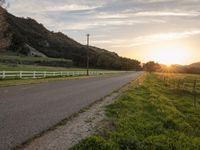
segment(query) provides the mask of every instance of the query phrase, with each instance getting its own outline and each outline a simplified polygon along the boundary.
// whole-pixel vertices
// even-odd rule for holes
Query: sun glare
[[[186,49],[174,46],[173,47],[169,46],[168,47],[164,47],[152,50],[153,52],[151,56],[151,59],[155,61],[166,65],[169,66],[173,64],[183,64],[183,65],[187,63],[187,58],[188,60],[189,53]]]

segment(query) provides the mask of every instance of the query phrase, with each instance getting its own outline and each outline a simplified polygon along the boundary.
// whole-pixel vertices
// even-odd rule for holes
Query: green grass
[[[98,134],[85,139],[71,149],[78,150],[200,150],[200,103],[194,108],[193,101],[193,96],[190,92],[186,92],[183,90],[176,90],[166,86],[163,81],[159,80],[158,75],[152,74],[148,74],[143,84],[137,87],[133,86],[123,93],[114,104],[109,105],[106,110],[107,119],[102,122],[103,125],[98,130]],[[186,75],[180,75],[188,80],[192,80],[195,78],[199,78],[200,76]],[[200,100],[199,95],[197,100]]]
[[[46,58],[40,57],[26,56],[20,55],[22,56],[17,56],[16,54],[14,55],[9,55],[1,54],[0,57],[1,60],[11,60],[26,61],[61,61],[65,62],[63,61],[67,62],[65,61],[71,62],[71,60],[56,58]]]
[[[59,58],[48,58],[36,57],[24,56],[20,55],[22,56],[18,56],[15,54],[10,54],[12,55],[0,53],[0,63],[9,64],[15,64],[13,65],[17,64],[30,65],[37,65],[35,64],[39,65],[52,66],[57,66],[72,67],[73,65],[73,64],[72,60],[63,59]]]
[[[82,68],[72,68],[56,67],[40,66],[34,65],[18,65],[8,64],[4,64],[0,63],[0,71],[86,71],[86,69]],[[101,69],[89,69],[92,71],[104,71]]]
[[[90,78],[95,76],[79,76],[77,77],[57,77],[51,78],[35,79],[20,79],[4,80],[0,80],[0,88],[4,87],[13,86],[20,85],[33,84],[46,83],[55,81],[68,80],[77,79]]]

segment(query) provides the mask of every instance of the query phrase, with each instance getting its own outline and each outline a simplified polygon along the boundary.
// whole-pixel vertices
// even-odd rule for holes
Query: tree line
[[[187,73],[196,74],[200,74],[200,67],[200,63],[198,63],[199,65],[194,66],[192,65],[185,65],[187,66],[179,65],[174,65],[168,66],[154,62],[155,61],[150,61],[144,64],[143,65],[143,70],[144,70],[148,72],[162,72],[177,73]]]
[[[79,67],[84,67],[86,66],[87,52],[89,56],[89,63],[90,67],[95,68],[105,69],[120,70],[142,70],[141,63],[140,61],[133,59],[126,58],[118,56],[116,53],[102,50],[98,49],[99,52],[96,51],[92,49],[87,49],[86,47],[82,47],[82,49],[77,53],[72,56],[74,64]]]

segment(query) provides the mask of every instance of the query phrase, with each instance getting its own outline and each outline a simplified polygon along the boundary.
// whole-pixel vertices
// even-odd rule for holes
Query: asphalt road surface
[[[47,129],[73,114],[73,113],[77,112],[82,108],[102,98],[113,91],[118,89],[132,80],[138,77],[142,72],[133,72],[131,73],[121,74],[113,76],[106,76],[92,78],[73,80],[58,81],[54,82],[39,84],[26,85],[16,86],[4,88],[0,88],[0,150],[7,150],[11,149],[37,134]]]

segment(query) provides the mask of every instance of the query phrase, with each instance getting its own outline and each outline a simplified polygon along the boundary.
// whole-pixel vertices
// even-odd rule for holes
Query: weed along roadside
[[[171,88],[175,85],[166,85],[167,78],[164,80],[160,80],[161,76],[157,74],[146,74],[144,81],[137,86],[133,84],[112,104],[106,108],[106,119],[102,121],[97,133],[83,140],[78,144],[71,148],[74,150],[89,150],[87,149],[96,150],[116,150],[133,149],[138,150],[161,149],[167,149],[182,150],[189,149],[196,150],[200,149],[200,102],[199,104],[200,96],[200,85],[196,82],[196,107],[194,107],[192,90],[190,93],[183,89]],[[196,75],[197,76],[191,75],[177,74],[173,77],[179,78],[183,78],[188,82],[200,79],[200,76]]]

